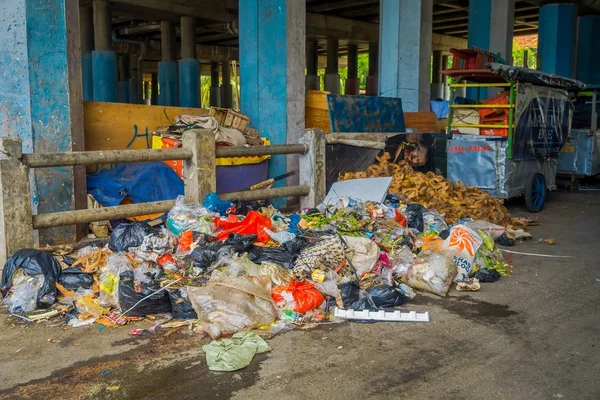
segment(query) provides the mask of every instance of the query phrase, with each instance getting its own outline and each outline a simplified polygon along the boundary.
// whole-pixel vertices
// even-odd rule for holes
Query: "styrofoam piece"
[[[363,310],[359,311],[341,309],[336,307],[334,311],[334,316],[339,318],[359,320],[369,320],[395,322],[429,322],[429,312],[418,312],[414,311],[404,312],[398,310],[390,311],[386,311],[382,310],[376,311]]]
[[[333,204],[337,199],[346,197],[358,199],[363,202],[368,201],[378,202],[380,203],[384,201],[392,181],[392,177],[382,177],[378,178],[373,178],[353,179],[336,182],[332,185],[324,201],[325,205]]]

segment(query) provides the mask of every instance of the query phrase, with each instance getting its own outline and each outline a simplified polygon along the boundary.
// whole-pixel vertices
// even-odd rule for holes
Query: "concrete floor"
[[[418,295],[407,308],[430,312],[432,322],[427,324],[395,323],[324,325],[312,330],[287,332],[270,340],[271,352],[257,356],[249,367],[238,372],[216,373],[207,370],[201,345],[209,341],[186,332],[179,332],[169,337],[132,337],[127,334],[133,327],[100,330],[95,326],[75,329],[44,324],[12,326],[4,311],[0,318],[0,398],[75,398],[282,399],[505,399],[600,399],[600,229],[600,195],[553,193],[545,210],[538,215],[541,226],[531,228],[535,240],[511,248],[516,251],[576,256],[572,259],[512,255],[514,277],[483,285],[481,291],[467,294],[452,289],[447,298],[425,295]],[[510,205],[513,215],[528,215],[520,204]],[[554,238],[558,244],[551,246],[538,242],[542,238]]]

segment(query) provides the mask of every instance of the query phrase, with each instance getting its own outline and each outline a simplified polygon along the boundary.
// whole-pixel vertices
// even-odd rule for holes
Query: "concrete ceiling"
[[[197,45],[218,48],[238,47],[238,0],[110,0],[113,19],[113,32],[117,38],[127,41],[153,41],[160,40],[160,20],[178,21],[180,16],[189,15],[197,18]],[[326,45],[326,36],[333,36],[340,39],[340,54],[345,54],[348,42],[359,44],[359,52],[367,51],[369,41],[378,41],[379,0],[306,0],[307,18],[307,38],[318,39],[320,51],[324,53]],[[443,50],[447,47],[462,47],[468,31],[468,10],[469,0],[434,0],[433,19],[434,48]],[[515,0],[515,20],[514,35],[537,34],[539,6],[557,0]],[[600,0],[572,0],[579,5],[579,14],[600,12]],[[91,6],[92,0],[80,0],[81,6]]]

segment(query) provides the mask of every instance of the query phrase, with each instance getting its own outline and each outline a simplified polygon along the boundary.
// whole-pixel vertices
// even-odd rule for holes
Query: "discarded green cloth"
[[[206,354],[206,358],[209,369],[213,371],[233,371],[241,369],[247,366],[252,360],[256,354],[272,350],[266,341],[259,336],[251,332],[239,332],[235,334],[230,338],[224,338],[216,340],[208,344],[201,347]]]

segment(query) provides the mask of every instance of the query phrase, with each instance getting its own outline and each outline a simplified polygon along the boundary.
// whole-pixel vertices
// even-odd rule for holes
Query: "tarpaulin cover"
[[[87,176],[87,190],[94,198],[104,206],[117,206],[128,195],[133,203],[138,203],[168,200],[172,200],[184,194],[184,186],[182,181],[170,167],[162,162],[150,162],[146,163],[118,164],[113,168],[91,175]]]
[[[489,66],[490,70],[509,81],[514,81],[530,83],[535,85],[546,86],[568,90],[579,91],[584,90],[586,86],[583,82],[573,79],[552,74],[534,70],[513,66],[496,63],[490,63]]]
[[[518,83],[517,88],[517,93],[515,111],[515,127],[513,143],[513,160],[526,160],[552,158],[557,158],[570,133],[573,108],[566,91],[542,86],[537,86],[527,83]]]

